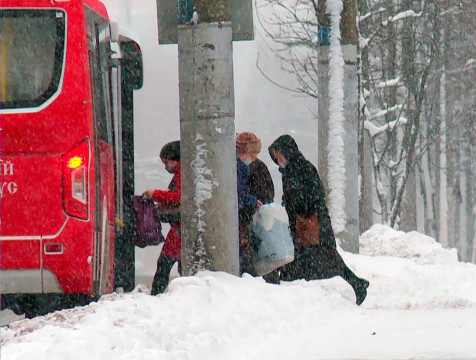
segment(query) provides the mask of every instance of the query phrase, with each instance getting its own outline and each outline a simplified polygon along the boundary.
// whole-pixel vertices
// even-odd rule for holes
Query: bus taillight
[[[74,156],[68,160],[68,167],[72,169],[75,169],[79,167],[84,164],[84,159],[80,156]]]
[[[73,171],[71,175],[72,179],[72,198],[86,205],[87,194],[86,193],[86,171],[85,166],[81,166]]]
[[[88,219],[88,187],[87,187],[89,151],[89,146],[87,140],[63,156],[63,176],[63,189],[64,209],[69,215],[83,219]]]

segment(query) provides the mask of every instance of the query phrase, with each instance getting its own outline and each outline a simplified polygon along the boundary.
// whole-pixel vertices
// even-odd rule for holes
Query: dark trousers
[[[251,258],[251,252],[249,247],[242,247],[240,250],[240,275],[247,273],[253,276],[255,276],[254,270]]]
[[[249,224],[241,222],[239,224],[239,236],[240,246],[239,251],[240,271],[240,275],[247,273],[255,277],[254,268],[252,262],[251,248],[252,246],[252,238],[249,231]]]
[[[350,284],[354,289],[362,280],[355,275],[347,266],[335,247],[323,244],[318,246],[295,247],[295,257],[294,261],[282,267],[280,273],[281,280],[290,281],[300,279],[313,280],[330,278],[336,276],[340,276]]]
[[[266,283],[276,284],[280,284],[280,268],[277,269],[265,275],[263,275],[263,279],[267,282]]]
[[[179,272],[180,270],[180,259],[173,258],[165,255],[161,254],[157,261],[157,267],[155,275],[153,281],[152,286],[151,295],[156,295],[164,292],[169,282],[170,272],[175,262],[179,262]]]

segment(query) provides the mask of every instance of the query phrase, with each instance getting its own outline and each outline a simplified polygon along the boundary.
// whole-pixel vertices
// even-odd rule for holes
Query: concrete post
[[[178,26],[180,116],[182,175],[182,275],[192,275],[201,270],[224,271],[235,275],[239,275],[239,242],[238,235],[236,162],[235,139],[232,34],[231,21]]]

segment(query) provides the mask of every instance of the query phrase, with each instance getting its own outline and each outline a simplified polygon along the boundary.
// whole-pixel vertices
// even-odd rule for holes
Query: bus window
[[[110,84],[108,60],[110,53],[110,35],[108,22],[92,11],[86,8],[86,12],[88,25],[88,36],[89,60],[91,71],[91,81],[93,101],[93,105],[95,116],[95,127],[101,141],[113,144],[112,135],[112,123],[110,101]]]
[[[137,43],[133,41],[121,42],[121,49],[123,56],[124,69],[125,73],[124,75],[125,85],[129,86],[133,89],[140,89],[143,84],[143,69],[141,49]]]
[[[0,10],[0,109],[25,108],[38,107],[52,97],[58,90],[62,72],[65,42],[65,12],[57,10]]]

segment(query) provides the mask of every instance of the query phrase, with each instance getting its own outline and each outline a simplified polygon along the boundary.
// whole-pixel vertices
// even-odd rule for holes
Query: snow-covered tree
[[[476,202],[475,198],[476,154],[475,123],[476,33],[476,8],[472,0],[357,0],[359,14],[357,19],[360,35],[360,151],[364,152],[364,135],[371,137],[373,182],[377,200],[373,205],[377,219],[392,226],[407,230],[419,230],[434,236],[446,246],[457,246],[461,259],[474,261],[476,254]],[[319,45],[318,18],[320,2],[316,0],[258,0],[258,15],[262,6],[274,8],[270,17],[258,16],[267,33],[281,46],[276,53],[282,58],[283,69],[294,74],[298,80],[299,86],[291,90],[317,99],[319,90],[317,49]],[[362,170],[366,159],[362,152],[360,159]]]

